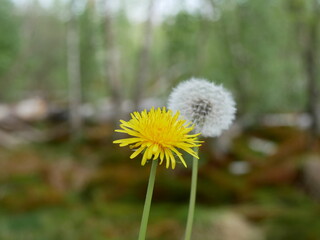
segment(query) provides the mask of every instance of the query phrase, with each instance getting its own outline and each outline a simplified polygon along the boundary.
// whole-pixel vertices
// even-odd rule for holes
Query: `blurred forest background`
[[[139,159],[129,160],[130,150],[113,146],[114,132],[120,118],[128,119],[130,111],[164,105],[173,86],[193,76],[205,78],[225,86],[234,94],[238,108],[237,119],[232,128],[216,139],[207,139],[200,151],[201,156],[194,235],[194,239],[209,240],[320,240],[320,60],[320,0],[162,0],[0,0],[0,240],[83,240],[87,239],[130,240],[137,237],[150,166],[141,167]],[[191,171],[179,166],[174,171],[159,167],[158,171],[148,233],[150,240],[182,240],[186,220]]]

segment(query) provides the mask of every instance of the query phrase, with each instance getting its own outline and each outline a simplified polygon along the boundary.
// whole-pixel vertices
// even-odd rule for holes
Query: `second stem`
[[[185,240],[189,240],[191,239],[193,223],[195,206],[196,198],[197,181],[198,173],[198,162],[199,160],[197,158],[193,157],[192,166],[192,171],[191,188],[190,195],[189,206],[187,222],[185,234]],[[198,147],[195,148],[195,153],[198,154]]]

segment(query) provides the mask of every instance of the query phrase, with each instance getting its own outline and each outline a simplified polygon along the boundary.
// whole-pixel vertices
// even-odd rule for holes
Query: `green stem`
[[[139,236],[138,240],[145,240],[147,228],[148,221],[150,209],[152,198],[154,185],[156,173],[157,166],[158,164],[158,160],[152,160],[152,163],[150,173],[147,190],[145,202],[143,211],[141,223],[140,228]]]
[[[196,198],[197,179],[198,173],[198,162],[199,160],[197,158],[193,157],[192,166],[192,171],[191,188],[190,195],[189,206],[187,222],[185,234],[185,240],[190,240],[191,238],[192,230],[194,215],[195,206]],[[198,154],[198,146],[195,150],[196,154]]]

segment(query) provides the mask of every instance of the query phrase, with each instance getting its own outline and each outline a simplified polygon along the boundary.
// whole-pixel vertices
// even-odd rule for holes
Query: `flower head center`
[[[192,114],[193,122],[198,125],[200,125],[200,126],[204,124],[205,118],[210,112],[212,109],[212,105],[208,100],[204,99],[197,99],[192,105]]]

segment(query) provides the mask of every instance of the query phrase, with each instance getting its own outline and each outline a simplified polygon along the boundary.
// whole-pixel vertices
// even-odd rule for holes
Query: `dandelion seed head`
[[[193,78],[179,84],[172,92],[169,97],[168,108],[174,111],[180,111],[181,117],[195,124],[195,131],[199,132],[206,137],[212,137],[221,135],[222,131],[228,129],[234,119],[236,110],[233,98],[230,92],[226,90],[223,86],[215,84],[204,79]]]
[[[180,150],[183,150],[198,159],[197,153],[192,148],[200,146],[202,141],[197,140],[198,134],[189,134],[194,128],[191,123],[184,120],[179,119],[179,112],[177,112],[173,115],[171,110],[167,111],[166,108],[158,109],[152,108],[149,112],[145,110],[140,113],[138,111],[131,114],[132,119],[128,121],[121,120],[120,129],[115,131],[119,132],[126,133],[133,137],[113,141],[121,146],[120,147],[129,145],[131,149],[135,150],[129,158],[134,158],[141,153],[143,155],[141,165],[145,165],[147,161],[152,159],[155,160],[160,158],[160,165],[165,158],[166,162],[166,169],[170,166],[174,169],[176,165],[176,158],[177,156],[185,167],[187,166]]]

